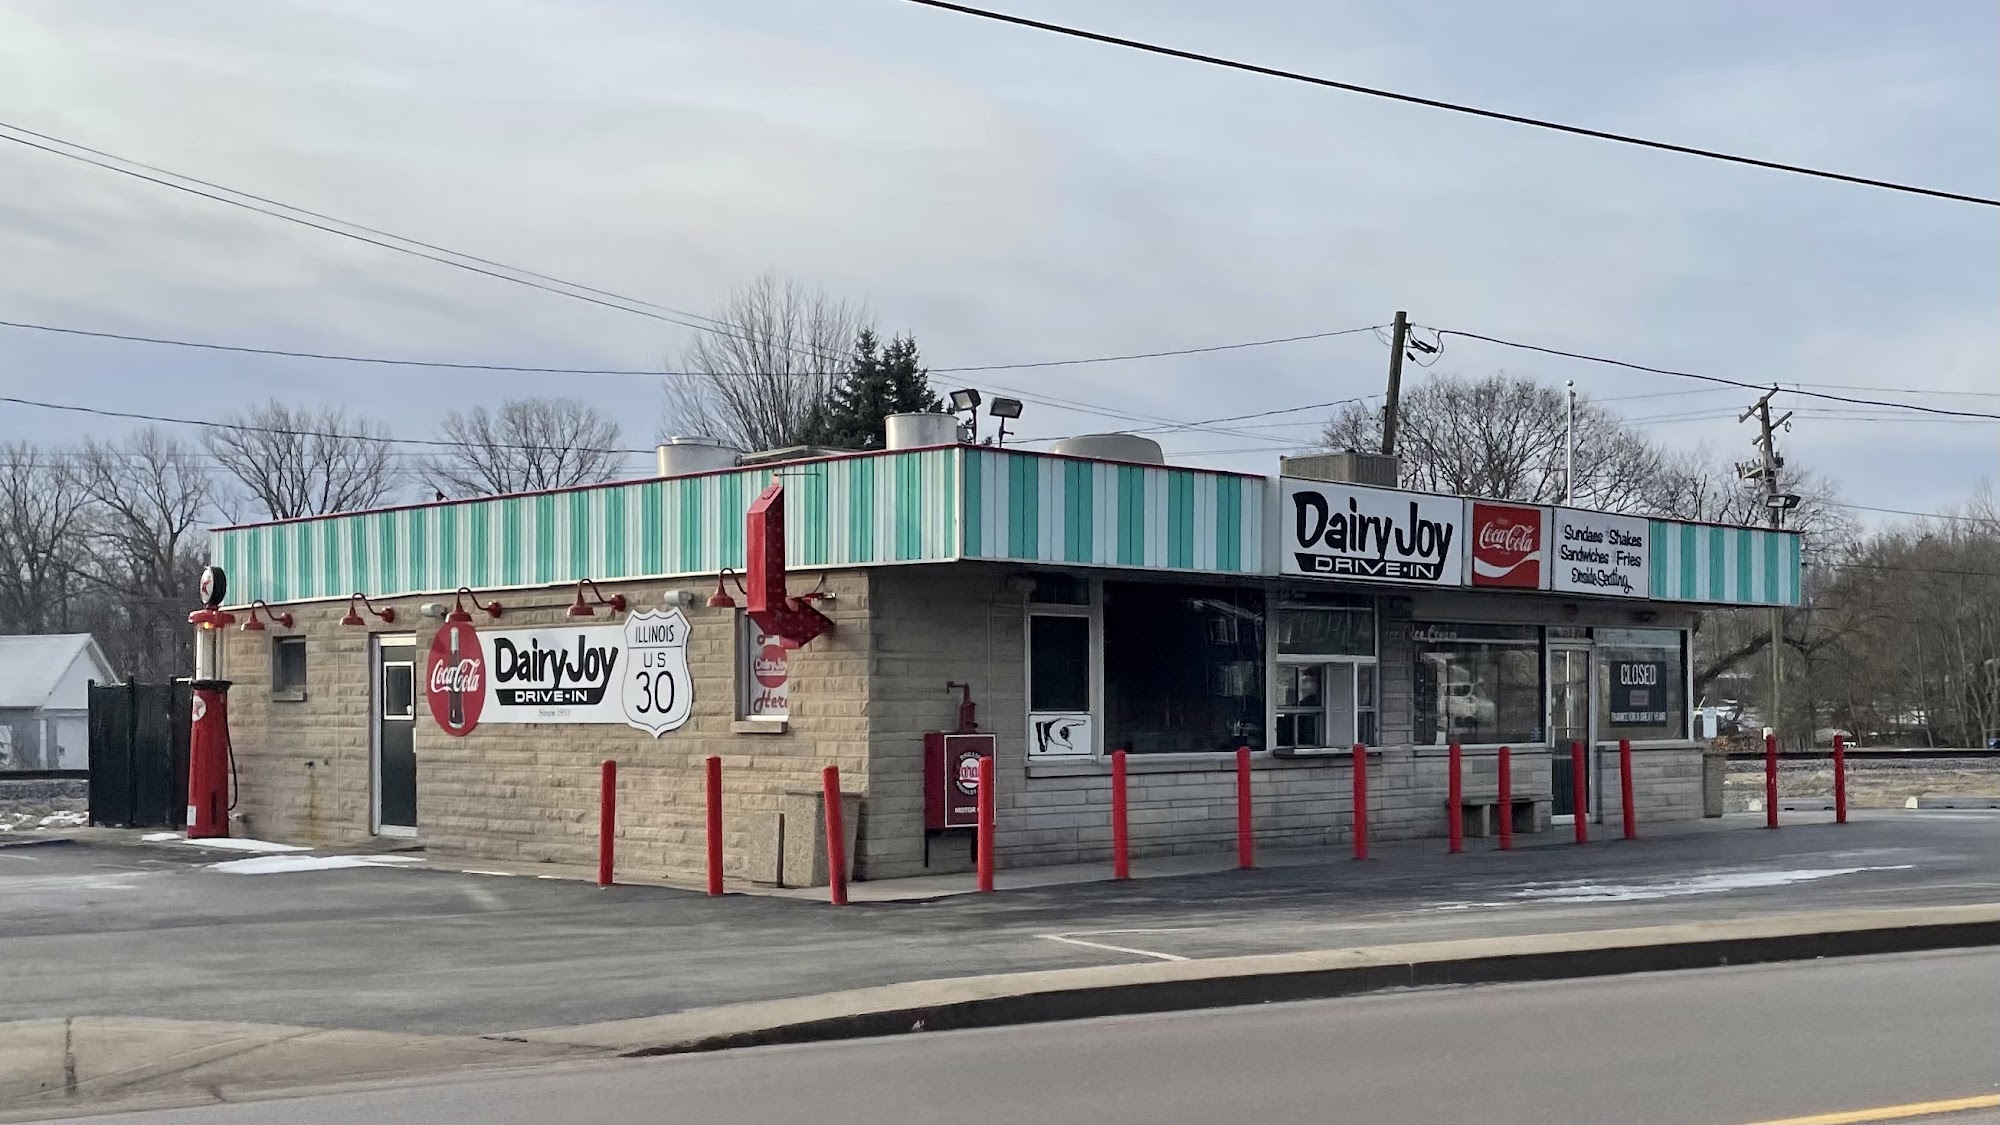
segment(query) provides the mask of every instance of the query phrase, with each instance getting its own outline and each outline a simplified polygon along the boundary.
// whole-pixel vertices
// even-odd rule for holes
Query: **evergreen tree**
[[[886,417],[891,414],[943,410],[943,404],[930,387],[927,371],[922,367],[916,343],[911,335],[898,336],[883,344],[871,329],[864,329],[857,335],[852,366],[835,388],[818,427],[818,444],[845,449],[880,449],[886,446]]]

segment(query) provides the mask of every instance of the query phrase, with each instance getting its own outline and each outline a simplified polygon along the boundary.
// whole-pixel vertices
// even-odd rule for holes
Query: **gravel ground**
[[[1925,795],[2000,795],[2000,757],[1981,759],[1943,759],[1914,757],[1906,760],[1865,759],[1848,761],[1849,804],[1854,808],[1901,808],[1909,797]],[[1831,762],[1788,760],[1779,762],[1779,789],[1781,796],[1814,796],[1832,792]],[[1745,811],[1752,799],[1762,799],[1764,782],[1762,762],[1734,760],[1725,781],[1725,805],[1729,812]]]

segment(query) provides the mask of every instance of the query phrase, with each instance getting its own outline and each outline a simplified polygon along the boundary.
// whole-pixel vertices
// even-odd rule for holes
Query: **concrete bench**
[[[1464,834],[1469,837],[1486,837],[1496,834],[1499,803],[1497,792],[1482,794],[1462,794],[1457,812],[1460,816]],[[1510,798],[1512,831],[1516,834],[1534,833],[1547,819],[1540,807],[1551,804],[1550,798],[1515,795]]]

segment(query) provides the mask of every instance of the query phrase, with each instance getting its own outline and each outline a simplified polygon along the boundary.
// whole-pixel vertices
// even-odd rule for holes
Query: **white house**
[[[119,683],[107,658],[90,634],[0,636],[0,772],[88,768],[88,687],[91,682]]]

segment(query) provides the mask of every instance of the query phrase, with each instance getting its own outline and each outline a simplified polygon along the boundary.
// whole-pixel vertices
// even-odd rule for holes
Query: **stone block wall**
[[[278,841],[353,845],[371,837],[372,765],[368,633],[412,635],[419,679],[415,733],[419,841],[440,854],[507,861],[595,864],[601,760],[619,762],[618,870],[635,875],[698,881],[704,866],[703,759],[712,754],[723,758],[726,875],[748,878],[753,839],[772,831],[786,792],[819,789],[821,767],[838,764],[850,792],[867,787],[868,586],[864,574],[829,574],[824,587],[835,598],[821,606],[837,627],[790,657],[791,719],[785,724],[739,724],[736,648],[738,610],[683,607],[691,628],[688,656],[696,697],[687,724],[660,737],[620,724],[481,724],[465,737],[451,737],[432,720],[422,696],[422,662],[439,623],[418,612],[430,596],[391,600],[397,617],[393,625],[341,626],[345,603],[312,603],[275,607],[295,613],[294,629],[226,634],[222,675],[231,678],[232,733],[239,766],[241,832]],[[495,623],[479,615],[479,627],[520,628],[566,625],[574,587],[497,593],[505,614]],[[270,690],[270,636],[300,634],[308,637],[306,698],[295,701],[273,699]],[[634,609],[660,606],[664,582],[606,585],[604,594],[624,593]]]

